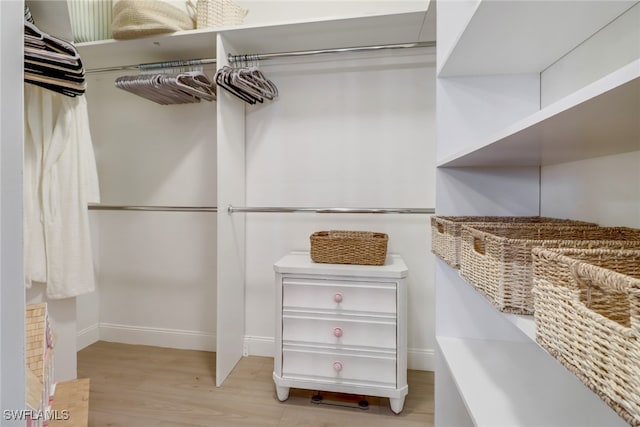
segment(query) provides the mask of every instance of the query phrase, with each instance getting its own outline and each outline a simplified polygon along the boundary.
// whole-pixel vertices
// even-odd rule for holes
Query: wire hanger
[[[273,100],[278,96],[278,91],[276,85],[263,74],[257,67],[258,63],[257,55],[242,55],[239,67],[224,66],[217,71],[215,78],[216,84],[220,86],[238,98],[250,104],[263,103],[264,99]]]
[[[117,78],[115,84],[117,88],[127,91],[162,105],[197,103],[201,100],[212,101],[216,100],[215,86],[201,69],[202,67],[195,61],[171,61],[163,63],[145,64],[139,66],[141,74],[133,76],[122,76]]]
[[[36,85],[73,97],[84,94],[86,89],[86,85],[84,68],[78,52],[74,45],[66,41],[43,32],[32,22],[24,20],[24,82]]]

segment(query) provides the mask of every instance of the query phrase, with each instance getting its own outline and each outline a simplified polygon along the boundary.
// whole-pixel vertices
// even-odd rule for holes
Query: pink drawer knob
[[[334,301],[337,303],[341,303],[343,300],[343,295],[339,292],[334,295]]]
[[[334,327],[333,333],[335,337],[341,337],[343,335],[343,331],[342,328],[338,327],[336,327],[335,329]]]
[[[336,360],[333,364],[333,367],[336,372],[340,372],[342,370],[343,366],[341,362],[337,361]]]

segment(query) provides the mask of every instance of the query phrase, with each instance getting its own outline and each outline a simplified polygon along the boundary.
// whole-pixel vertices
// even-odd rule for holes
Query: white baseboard
[[[134,326],[109,323],[100,323],[99,328],[99,339],[101,340],[129,344],[148,345],[180,349],[184,349],[208,351],[215,351],[216,345],[216,339],[215,334],[198,331],[183,330],[159,328]]]
[[[215,334],[193,331],[134,326],[109,323],[100,323],[84,329],[77,334],[77,345],[79,350],[99,340],[130,344],[149,345],[172,348],[211,351],[216,351],[216,341]],[[274,337],[244,336],[243,355],[252,356],[274,357]],[[408,369],[431,371],[435,371],[435,351],[431,349],[423,349],[409,348],[407,356],[407,363]]]
[[[270,357],[274,357],[274,347],[275,345],[273,337],[245,336],[244,341],[243,354],[246,355]],[[435,351],[431,349],[408,349],[407,360],[408,369],[430,371],[435,371]]]
[[[407,363],[408,369],[416,370],[429,371],[435,371],[435,350],[431,349],[423,349],[409,348],[407,353]]]
[[[274,353],[275,341],[273,337],[267,337],[251,336],[245,335],[244,339],[243,354],[245,356],[249,355],[253,356],[274,357]]]
[[[99,324],[96,323],[82,330],[77,333],[77,352],[88,346],[100,340],[100,335]]]

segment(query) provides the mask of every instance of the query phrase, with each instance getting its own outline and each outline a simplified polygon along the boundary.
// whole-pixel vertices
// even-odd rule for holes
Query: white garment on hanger
[[[46,282],[47,296],[52,299],[71,297],[93,291],[95,283],[87,204],[99,202],[98,177],[89,126],[86,100],[84,96],[70,97],[32,85],[25,85],[25,104],[24,203],[25,277],[27,287],[33,282]]]

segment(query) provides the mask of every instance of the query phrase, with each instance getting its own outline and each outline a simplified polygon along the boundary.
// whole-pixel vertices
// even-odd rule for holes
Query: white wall
[[[23,11],[21,2],[0,2],[0,97],[0,181],[0,378],[0,408],[4,410],[19,410],[24,408],[25,396],[25,306],[22,231],[22,208],[23,192],[22,169],[23,133],[23,91],[22,76],[23,54],[22,17]],[[25,421],[7,420],[3,416],[2,426],[23,426]]]
[[[543,168],[541,185],[542,191],[542,215],[573,218],[594,222],[607,226],[624,226],[640,228],[640,151],[638,152],[621,154],[550,166]]]
[[[547,216],[571,217],[610,226],[621,226],[640,227],[640,151],[627,153],[543,167],[541,171],[541,214]],[[639,58],[640,54],[640,2],[547,69],[541,75],[541,95],[544,106]]]
[[[213,350],[215,345],[216,287],[216,213],[90,211],[98,284],[98,292],[78,299],[78,326],[80,347],[99,339],[133,343]],[[162,106],[114,87],[115,73],[89,75],[87,98],[89,103],[90,121],[99,174],[102,204],[127,205],[216,206],[216,103],[202,102],[198,104]]]
[[[640,57],[640,1],[624,13],[565,56],[561,58],[541,73],[541,106],[544,107],[558,100],[591,83]]]
[[[247,206],[385,207],[433,207],[435,198],[434,55],[413,50],[369,55],[334,55],[322,58],[272,61],[261,64],[261,69],[278,87],[281,96],[275,102],[248,108],[246,130]],[[298,214],[247,214],[246,299],[246,340],[249,354],[273,355],[275,293],[273,263],[291,250],[309,250],[309,235],[318,230],[339,229],[382,231],[389,234],[389,252],[400,253],[409,267],[408,287],[409,297],[408,330],[409,367],[432,370],[434,344],[432,264],[429,255],[429,217],[424,215]]]

